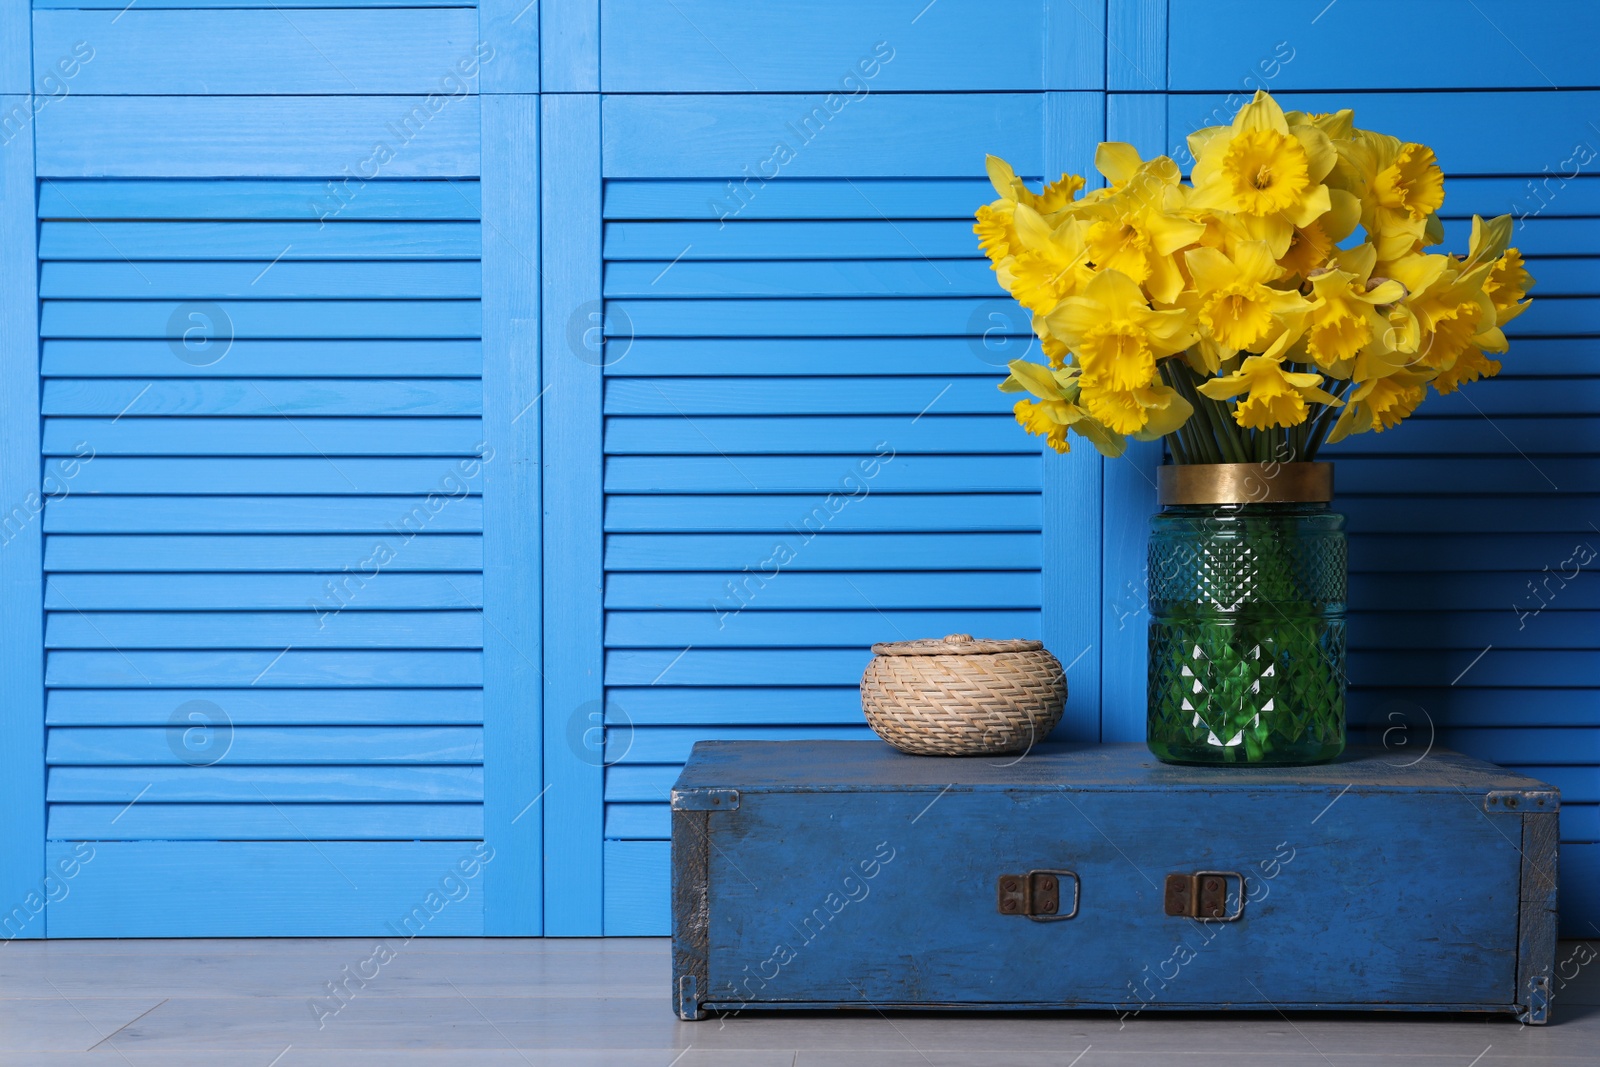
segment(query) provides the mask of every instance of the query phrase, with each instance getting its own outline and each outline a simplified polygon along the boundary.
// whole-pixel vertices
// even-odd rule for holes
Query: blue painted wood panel
[[[800,154],[812,162],[770,181],[744,180],[729,145],[785,133],[777,117],[811,99],[743,94],[602,97],[605,172],[602,331],[605,569],[605,933],[661,932],[664,919],[666,788],[696,737],[866,737],[856,686],[873,641],[965,631],[1040,637],[1052,617],[1043,600],[1045,494],[1070,527],[1061,536],[1085,535],[1077,493],[1099,494],[1099,460],[1046,470],[1036,447],[1016,435],[1007,400],[994,389],[999,356],[981,339],[1001,301],[971,239],[970,210],[984,195],[980,150],[960,146],[968,132],[1024,115],[1011,155],[1038,169],[1047,109],[1067,138],[1098,140],[1101,119],[1094,94],[1009,95],[1007,119],[982,95],[877,96],[851,105]],[[1094,674],[1074,663],[1071,731],[1097,736],[1099,709]],[[670,142],[631,137],[634,123],[682,132]],[[837,144],[848,124],[873,143]],[[803,83],[809,52],[798,50],[793,76]]]
[[[39,177],[288,177],[368,181],[392,178],[433,177],[470,178],[479,174],[480,107],[477,99],[418,96],[348,97],[112,97],[71,95],[40,111],[35,123]]]
[[[1342,0],[1331,7],[1326,0],[1171,0],[1169,17],[1171,37],[1177,42],[1204,42],[1203,47],[1182,46],[1171,49],[1170,88],[1174,90],[1225,90],[1250,94],[1256,89],[1462,89],[1591,86],[1595,83],[1593,65],[1568,42],[1600,33],[1600,14],[1591,5],[1565,0],[1535,4],[1503,0],[1440,0],[1424,4],[1393,4],[1378,0]],[[1376,21],[1391,40],[1427,40],[1427,47],[1407,52],[1405,63],[1364,61]]]
[[[129,936],[154,937],[296,935],[408,937],[412,936],[480,936],[483,929],[483,877],[487,869],[473,844],[457,841],[327,842],[315,850],[297,842],[103,841],[75,846],[64,842],[51,846],[50,859],[77,862],[69,893],[50,908],[51,934],[61,937],[103,937],[108,929]],[[87,860],[73,848],[88,849]]]
[[[0,314],[0,500],[4,500],[4,544],[0,546],[0,614],[6,621],[0,656],[9,696],[0,706],[0,804],[8,814],[0,823],[0,895],[8,909],[27,901],[39,902],[27,914],[43,911],[41,880],[49,873],[44,856],[42,626],[42,493],[39,448],[38,310],[33,139],[25,132],[13,137],[8,126],[9,143],[0,148]],[[17,31],[18,13],[14,4],[0,12],[1,83],[7,90],[28,89],[26,71],[17,71],[11,59],[26,33]],[[6,936],[43,937],[46,931],[43,920],[6,930]],[[33,110],[30,97],[2,96],[0,109],[9,116],[16,109]]]
[[[34,13],[34,64],[43,71],[82,41],[91,45],[93,57],[70,82],[72,93],[104,95],[431,95],[452,99],[477,93],[485,54],[494,59],[493,47],[478,49],[478,14],[470,8],[419,8],[284,11],[276,10],[45,10]]]
[[[644,0],[605,0],[600,4],[602,91],[617,93],[710,92],[830,92],[860,100],[874,92],[1099,89],[1103,64],[1103,7],[1032,0],[949,0],[933,6],[918,0],[862,5],[836,0],[790,8],[753,6],[730,0],[691,0],[666,6]]]

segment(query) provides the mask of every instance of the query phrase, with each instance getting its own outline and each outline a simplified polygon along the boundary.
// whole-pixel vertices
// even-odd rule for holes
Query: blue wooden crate
[[[1359,749],[1324,767],[1217,770],[1162,765],[1140,745],[1044,745],[1024,757],[960,759],[905,756],[876,741],[699,742],[672,793],[673,1000],[685,1020],[749,1009],[832,1008],[1183,1010],[1364,1009],[1514,1013],[1530,1024],[1547,1022],[1555,941],[1558,792],[1539,781],[1454,753],[1435,751],[1419,760],[1380,749]]]

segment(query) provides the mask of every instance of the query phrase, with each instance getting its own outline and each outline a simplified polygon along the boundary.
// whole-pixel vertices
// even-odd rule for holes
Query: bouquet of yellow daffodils
[[[1229,125],[1202,129],[1187,139],[1195,161],[1188,184],[1169,157],[1143,160],[1130,144],[1101,143],[1094,162],[1108,184],[1083,195],[1084,178],[1068,174],[1035,194],[1002,159],[988,157],[988,173],[1000,198],[978,209],[975,231],[1002,285],[1027,309],[1049,365],[1017,359],[1000,389],[1032,394],[1015,405],[1017,421],[1064,453],[1070,429],[1110,457],[1121,453],[1129,436],[1145,441],[1164,436],[1177,463],[1312,460],[1322,442],[1393,427],[1417,408],[1430,386],[1441,395],[1501,369],[1487,354],[1507,350],[1503,326],[1527,307],[1532,279],[1510,241],[1511,219],[1474,220],[1466,257],[1423,251],[1443,240],[1444,179],[1431,148],[1355,127],[1350,109],[1328,114],[1284,113],[1270,95],[1259,91]]]

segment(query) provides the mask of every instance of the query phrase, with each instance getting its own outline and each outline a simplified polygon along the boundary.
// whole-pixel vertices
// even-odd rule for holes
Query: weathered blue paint
[[[1143,1010],[1317,1008],[1509,1012],[1542,1023],[1554,951],[1556,791],[1539,781],[1441,750],[1407,767],[1383,749],[1358,750],[1330,766],[1221,772],[1161,765],[1140,745],[1070,746],[1054,743],[1007,760],[910,757],[875,742],[700,743],[673,789],[674,1002],[683,1017],[772,1008],[1087,1008],[1135,1014]],[[1047,923],[1002,913],[997,903],[998,878],[1035,870],[1061,871],[1062,885],[1076,884],[1076,915]],[[1166,915],[1162,896],[1167,874],[1228,871],[1237,921],[1201,921]],[[1065,887],[1058,913],[1070,912]]]

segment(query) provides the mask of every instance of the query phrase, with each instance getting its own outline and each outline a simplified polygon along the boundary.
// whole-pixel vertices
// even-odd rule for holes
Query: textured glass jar
[[[1149,549],[1149,664],[1147,744],[1165,762],[1238,765],[1309,764],[1337,758],[1345,744],[1346,639],[1345,618],[1347,551],[1343,517],[1320,502],[1169,505],[1153,517]]]

